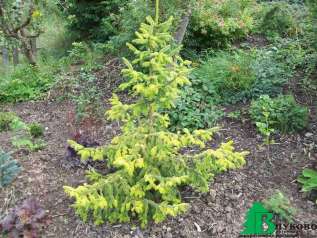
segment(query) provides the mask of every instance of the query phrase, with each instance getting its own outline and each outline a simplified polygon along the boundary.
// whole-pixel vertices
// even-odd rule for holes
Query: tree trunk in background
[[[19,53],[18,48],[13,48],[13,54],[12,52],[13,58],[13,63],[15,66],[19,64]]]
[[[174,36],[174,38],[177,44],[182,44],[183,41],[187,30],[188,24],[189,26],[189,21],[192,14],[192,10],[190,9],[182,18],[178,28]]]
[[[32,47],[31,40],[27,38],[20,38],[23,52],[29,63],[30,64],[35,66],[36,64],[36,58],[33,51]]]
[[[9,52],[7,48],[5,47],[3,47],[2,50],[2,62],[4,66],[8,66],[9,64]]]
[[[34,66],[36,65],[36,57],[34,53],[33,46],[34,43],[32,43],[33,36],[32,38],[27,37],[27,35],[25,31],[25,29],[21,29],[20,32],[19,39],[21,43],[21,47],[23,51],[25,56],[30,64]]]
[[[31,43],[31,46],[33,54],[36,59],[37,55],[37,39],[38,38],[34,37],[30,39]]]

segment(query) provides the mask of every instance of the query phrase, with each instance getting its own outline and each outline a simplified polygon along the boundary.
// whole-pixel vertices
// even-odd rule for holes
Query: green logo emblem
[[[244,230],[239,234],[244,235],[273,235],[276,229],[276,225],[272,222],[273,217],[273,213],[271,213],[266,209],[263,207],[262,203],[258,202],[254,202],[252,207],[248,210],[246,217],[246,220],[244,224]]]

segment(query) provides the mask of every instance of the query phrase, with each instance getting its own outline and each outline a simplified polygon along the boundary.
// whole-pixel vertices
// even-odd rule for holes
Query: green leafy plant
[[[170,129],[173,131],[184,128],[191,130],[206,128],[209,128],[216,125],[217,122],[223,117],[224,113],[219,106],[215,105],[214,100],[211,95],[208,87],[208,83],[206,86],[206,81],[203,81],[195,77],[194,73],[191,78],[191,85],[187,85],[183,88],[181,93],[175,104],[175,107],[168,111],[170,119]]]
[[[293,51],[269,49],[252,51],[250,52],[241,50],[232,52],[219,52],[213,55],[208,55],[197,68],[193,70],[190,76],[191,85],[183,88],[181,96],[176,102],[176,107],[168,112],[172,123],[170,127],[173,131],[178,128],[198,129],[213,126],[223,117],[223,113],[219,104],[230,104],[257,98],[263,94],[267,94],[274,97],[282,92],[283,87],[291,76],[294,69],[292,61],[287,66],[284,62]],[[263,123],[262,129],[266,128]]]
[[[292,70],[285,65],[286,58],[289,58],[289,54],[285,55],[285,59],[282,59],[279,52],[276,47],[268,48],[267,49],[259,50],[256,53],[255,59],[252,63],[251,68],[255,75],[256,79],[250,90],[246,94],[248,98],[256,99],[262,95],[276,96],[282,93],[283,86],[287,83],[292,74]]]
[[[252,14],[256,5],[256,1],[250,0],[225,0],[221,1],[215,0],[202,0],[196,2],[193,8],[193,14],[186,43],[184,44],[188,47],[196,49],[219,48],[227,47],[231,43],[236,40],[243,38],[253,29],[254,23]]]
[[[44,128],[41,124],[37,123],[32,123],[28,125],[28,129],[31,136],[35,138],[37,138],[43,136],[44,132]]]
[[[25,122],[24,123],[20,117],[15,117],[17,118],[14,118],[10,124],[10,130],[14,132],[26,131],[28,128],[27,124]]]
[[[126,68],[121,72],[130,80],[120,85],[120,90],[131,89],[133,95],[136,100],[130,104],[123,104],[115,94],[111,100],[112,107],[107,113],[109,119],[123,121],[122,134],[114,138],[110,145],[97,148],[86,148],[73,141],[69,141],[70,146],[85,160],[91,157],[95,160],[102,160],[107,159],[108,166],[116,170],[111,173],[103,175],[93,170],[89,172],[87,176],[89,183],[75,188],[65,186],[66,193],[75,199],[74,207],[78,215],[86,222],[91,214],[96,224],[101,224],[107,220],[111,222],[127,222],[134,218],[138,219],[144,228],[152,218],[155,222],[161,222],[169,216],[175,216],[186,211],[188,204],[182,202],[180,191],[180,185],[189,185],[202,192],[208,191],[208,184],[215,174],[231,169],[238,168],[244,164],[245,152],[235,152],[231,142],[223,144],[216,150],[209,149],[195,155],[183,154],[179,153],[180,149],[192,145],[197,145],[204,149],[206,141],[210,140],[215,129],[205,130],[197,130],[191,133],[187,130],[182,133],[172,133],[168,131],[169,120],[167,115],[159,112],[172,107],[174,101],[179,93],[179,87],[190,82],[187,77],[189,62],[182,60],[178,55],[180,49],[171,47],[170,43],[172,38],[169,32],[172,22],[172,18],[165,22],[159,24],[158,1],[155,21],[150,17],[146,17],[146,23],[142,24],[135,40],[127,46],[134,53],[135,57],[131,62],[125,59]]]
[[[308,122],[308,108],[304,107],[297,104],[293,96],[289,95],[282,95],[276,98],[271,98],[267,95],[262,95],[259,99],[252,102],[250,109],[250,114],[253,122],[260,126],[264,124],[264,128],[272,128],[281,132],[282,133],[291,133],[299,131],[305,128]]]
[[[296,214],[296,209],[292,206],[290,201],[289,200],[282,192],[278,191],[275,193],[269,198],[263,201],[263,204],[266,209],[278,215],[283,219],[285,219],[288,223],[292,223],[293,222],[293,218]]]
[[[19,149],[23,148],[27,149],[31,151],[37,151],[45,147],[44,140],[37,138],[43,135],[44,129],[40,124],[36,123],[27,124],[20,118],[13,113],[1,112],[0,115],[0,127],[4,130],[8,130],[13,131],[14,135],[11,139],[12,145]]]
[[[11,124],[14,120],[14,118],[15,120],[17,116],[14,113],[10,112],[0,112],[0,132],[5,131],[7,131],[11,129],[10,123]]]
[[[31,65],[22,65],[15,68],[13,72],[6,75],[0,80],[0,89],[1,87],[0,96],[0,102],[14,102],[38,99],[42,94],[48,90],[54,81],[54,74],[55,70],[48,66],[41,68],[35,67]]]
[[[39,137],[43,135],[44,128],[39,124],[37,123],[27,124],[23,122],[20,118],[16,118],[11,124],[11,127],[15,134],[11,140],[13,146],[14,146],[19,149],[26,149],[32,151],[36,151],[40,150],[44,148],[46,144],[45,143],[42,139],[38,138]]]
[[[302,191],[305,192],[310,192],[314,190],[317,190],[317,171],[312,169],[307,169],[307,168],[303,170],[301,175],[298,177],[297,181],[302,184]],[[317,199],[316,202],[317,204]]]
[[[270,113],[267,109],[266,111],[267,108],[263,108],[263,109],[262,113],[265,119],[265,122],[256,122],[256,126],[259,131],[264,137],[264,143],[265,145],[269,145],[275,143],[273,142],[275,141],[270,139],[273,132],[274,134],[275,130],[272,128],[270,128],[271,121],[270,123],[269,119],[270,121]]]
[[[0,151],[0,188],[2,188],[8,185],[14,180],[21,170],[21,168],[16,160],[12,160],[11,156],[7,153],[6,153],[1,150]]]
[[[76,111],[76,119],[79,121],[89,116],[95,116],[99,117],[101,113],[102,107],[102,102],[101,100],[102,96],[98,89],[98,80],[93,73],[86,70],[81,70],[75,81],[74,86],[77,91],[70,96],[75,105]]]
[[[12,138],[12,145],[19,149],[26,149],[33,152],[36,151],[38,151],[44,148],[46,144],[45,143],[43,140],[37,140],[35,141],[30,138],[26,135],[20,135]]]

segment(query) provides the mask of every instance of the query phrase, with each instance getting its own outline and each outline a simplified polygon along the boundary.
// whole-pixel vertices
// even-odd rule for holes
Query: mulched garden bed
[[[237,237],[242,230],[246,212],[254,202],[267,198],[278,189],[287,195],[298,212],[295,219],[296,223],[317,223],[317,209],[314,195],[307,195],[300,192],[300,187],[296,180],[304,167],[316,167],[317,155],[316,147],[317,141],[317,123],[315,105],[310,105],[311,113],[310,124],[308,129],[297,135],[283,136],[275,138],[276,144],[270,146],[269,151],[267,147],[261,146],[262,142],[261,137],[256,133],[255,128],[247,118],[240,120],[226,118],[219,124],[223,127],[217,134],[210,146],[218,145],[222,142],[233,140],[237,150],[246,150],[251,153],[247,158],[247,164],[244,168],[219,175],[211,185],[208,194],[198,194],[190,190],[184,192],[184,200],[191,203],[191,207],[186,214],[175,218],[171,218],[160,224],[150,224],[148,228],[144,230],[139,229],[137,225],[120,224],[96,226],[92,224],[84,224],[75,214],[71,206],[72,200],[67,197],[63,191],[63,185],[76,186],[85,182],[84,174],[87,166],[68,166],[71,162],[65,159],[66,155],[67,140],[70,136],[69,112],[73,110],[73,105],[66,100],[62,102],[46,100],[37,102],[18,103],[14,105],[4,105],[2,110],[14,112],[26,122],[38,122],[45,126],[45,139],[47,146],[39,152],[29,153],[25,151],[17,151],[12,156],[22,164],[23,170],[12,185],[2,190],[0,194],[0,216],[25,199],[33,196],[40,201],[44,209],[49,213],[50,225],[45,229],[42,237],[69,238],[78,237],[101,238],[156,237],[169,238],[176,237],[196,238],[215,237],[232,238]],[[96,141],[101,144],[107,144],[120,131],[118,123],[111,123],[104,121],[96,132],[95,137]],[[0,133],[0,145],[6,151],[12,151],[10,144],[10,133]],[[309,232],[298,235],[298,237],[317,237],[317,233]],[[112,96],[109,87],[105,98]]]

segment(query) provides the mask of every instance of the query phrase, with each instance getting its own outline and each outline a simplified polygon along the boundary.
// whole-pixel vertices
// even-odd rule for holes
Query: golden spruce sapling
[[[113,95],[111,101],[112,107],[106,114],[110,120],[117,120],[123,123],[122,134],[113,138],[110,144],[97,148],[86,148],[73,141],[69,141],[70,146],[76,150],[83,160],[91,157],[95,160],[105,160],[108,166],[115,169],[115,172],[104,175],[92,170],[87,175],[89,182],[76,188],[65,186],[66,193],[75,199],[74,207],[78,215],[86,222],[91,214],[96,224],[101,224],[107,221],[112,222],[128,222],[136,217],[140,222],[142,227],[146,226],[150,220],[161,222],[169,216],[175,216],[186,211],[188,205],[182,201],[180,185],[188,185],[202,192],[208,191],[208,184],[215,174],[227,170],[241,167],[245,162],[245,152],[235,152],[231,142],[223,144],[216,150],[204,150],[206,142],[210,140],[212,135],[217,129],[197,130],[191,133],[186,129],[182,132],[172,133],[168,131],[169,117],[161,112],[172,107],[182,85],[189,83],[188,77],[190,62],[183,60],[179,55],[180,47],[173,47],[171,43],[172,39],[170,32],[173,18],[160,24],[157,16],[155,20],[148,16],[136,34],[136,39],[126,46],[134,53],[135,58],[131,61],[124,59],[126,67],[121,73],[129,80],[119,86],[121,90],[130,90],[136,101],[129,104],[122,103],[117,95]],[[189,146],[199,146],[202,152],[195,155],[180,153],[181,149]]]

